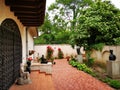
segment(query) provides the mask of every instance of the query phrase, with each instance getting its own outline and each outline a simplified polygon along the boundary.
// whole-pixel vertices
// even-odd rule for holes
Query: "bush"
[[[96,76],[94,72],[93,72],[91,68],[88,67],[84,64],[79,63],[78,61],[70,60],[69,63],[71,65],[74,67],[78,68],[77,69],[85,72],[92,75],[92,76]]]
[[[89,58],[87,64],[89,67],[92,67],[94,63],[95,59],[94,61],[94,58]]]
[[[63,59],[64,57],[64,55],[61,49],[59,47],[58,49],[58,57],[59,59]]]
[[[94,63],[95,59],[93,58],[91,58],[91,51],[88,51],[87,54],[87,60],[86,64],[87,66],[92,67]]]
[[[48,46],[47,49],[47,56],[46,56],[48,60],[51,60],[52,56],[53,58],[53,53],[54,51],[52,47],[50,46]]]
[[[103,80],[106,84],[107,83],[112,87],[118,89],[120,89],[120,81],[111,79],[112,78],[106,78]]]

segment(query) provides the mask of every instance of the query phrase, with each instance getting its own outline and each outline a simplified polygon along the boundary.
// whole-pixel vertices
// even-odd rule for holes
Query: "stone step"
[[[38,71],[32,71],[30,75],[30,76],[32,83],[31,84],[19,85],[14,84],[9,90],[55,90],[54,87],[52,80],[52,78],[50,74],[42,73]]]
[[[48,74],[52,74],[52,64],[53,63],[49,62],[46,64],[36,63],[32,63],[31,68],[31,70],[40,70],[40,72],[46,72]]]

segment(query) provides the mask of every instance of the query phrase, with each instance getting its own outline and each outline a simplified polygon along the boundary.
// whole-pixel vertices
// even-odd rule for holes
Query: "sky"
[[[116,7],[120,9],[120,0],[110,0]],[[46,11],[47,9],[51,4],[55,2],[55,0],[45,0],[47,1],[46,4]]]
[[[46,0],[46,11],[47,9],[51,4],[55,2],[55,0]]]
[[[120,9],[120,0],[111,0],[111,1],[116,7]]]

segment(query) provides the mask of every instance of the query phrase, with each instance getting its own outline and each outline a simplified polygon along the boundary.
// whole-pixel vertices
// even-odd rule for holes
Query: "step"
[[[19,85],[14,84],[9,90],[55,90],[54,87],[52,80],[52,78],[50,74],[42,73],[38,71],[32,71],[30,75],[30,76],[32,83],[31,84]]]
[[[52,64],[53,63],[49,62],[46,64],[36,63],[32,63],[31,68],[31,70],[40,70],[40,72],[46,72],[48,74],[52,74]]]

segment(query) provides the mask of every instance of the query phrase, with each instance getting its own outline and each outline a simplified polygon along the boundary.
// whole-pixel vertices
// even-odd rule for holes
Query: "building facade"
[[[26,58],[29,57],[29,50],[34,50],[34,36],[35,38],[38,34],[37,27],[43,24],[45,9],[45,5],[46,1],[44,0],[29,0],[31,1],[25,0],[20,1],[18,0],[0,0],[0,90],[9,90],[10,87],[20,75],[20,67],[21,63],[25,64],[26,62]],[[40,13],[38,13],[38,10],[40,10]],[[40,8],[41,6],[41,9],[37,9]],[[34,14],[33,16],[31,15]]]

